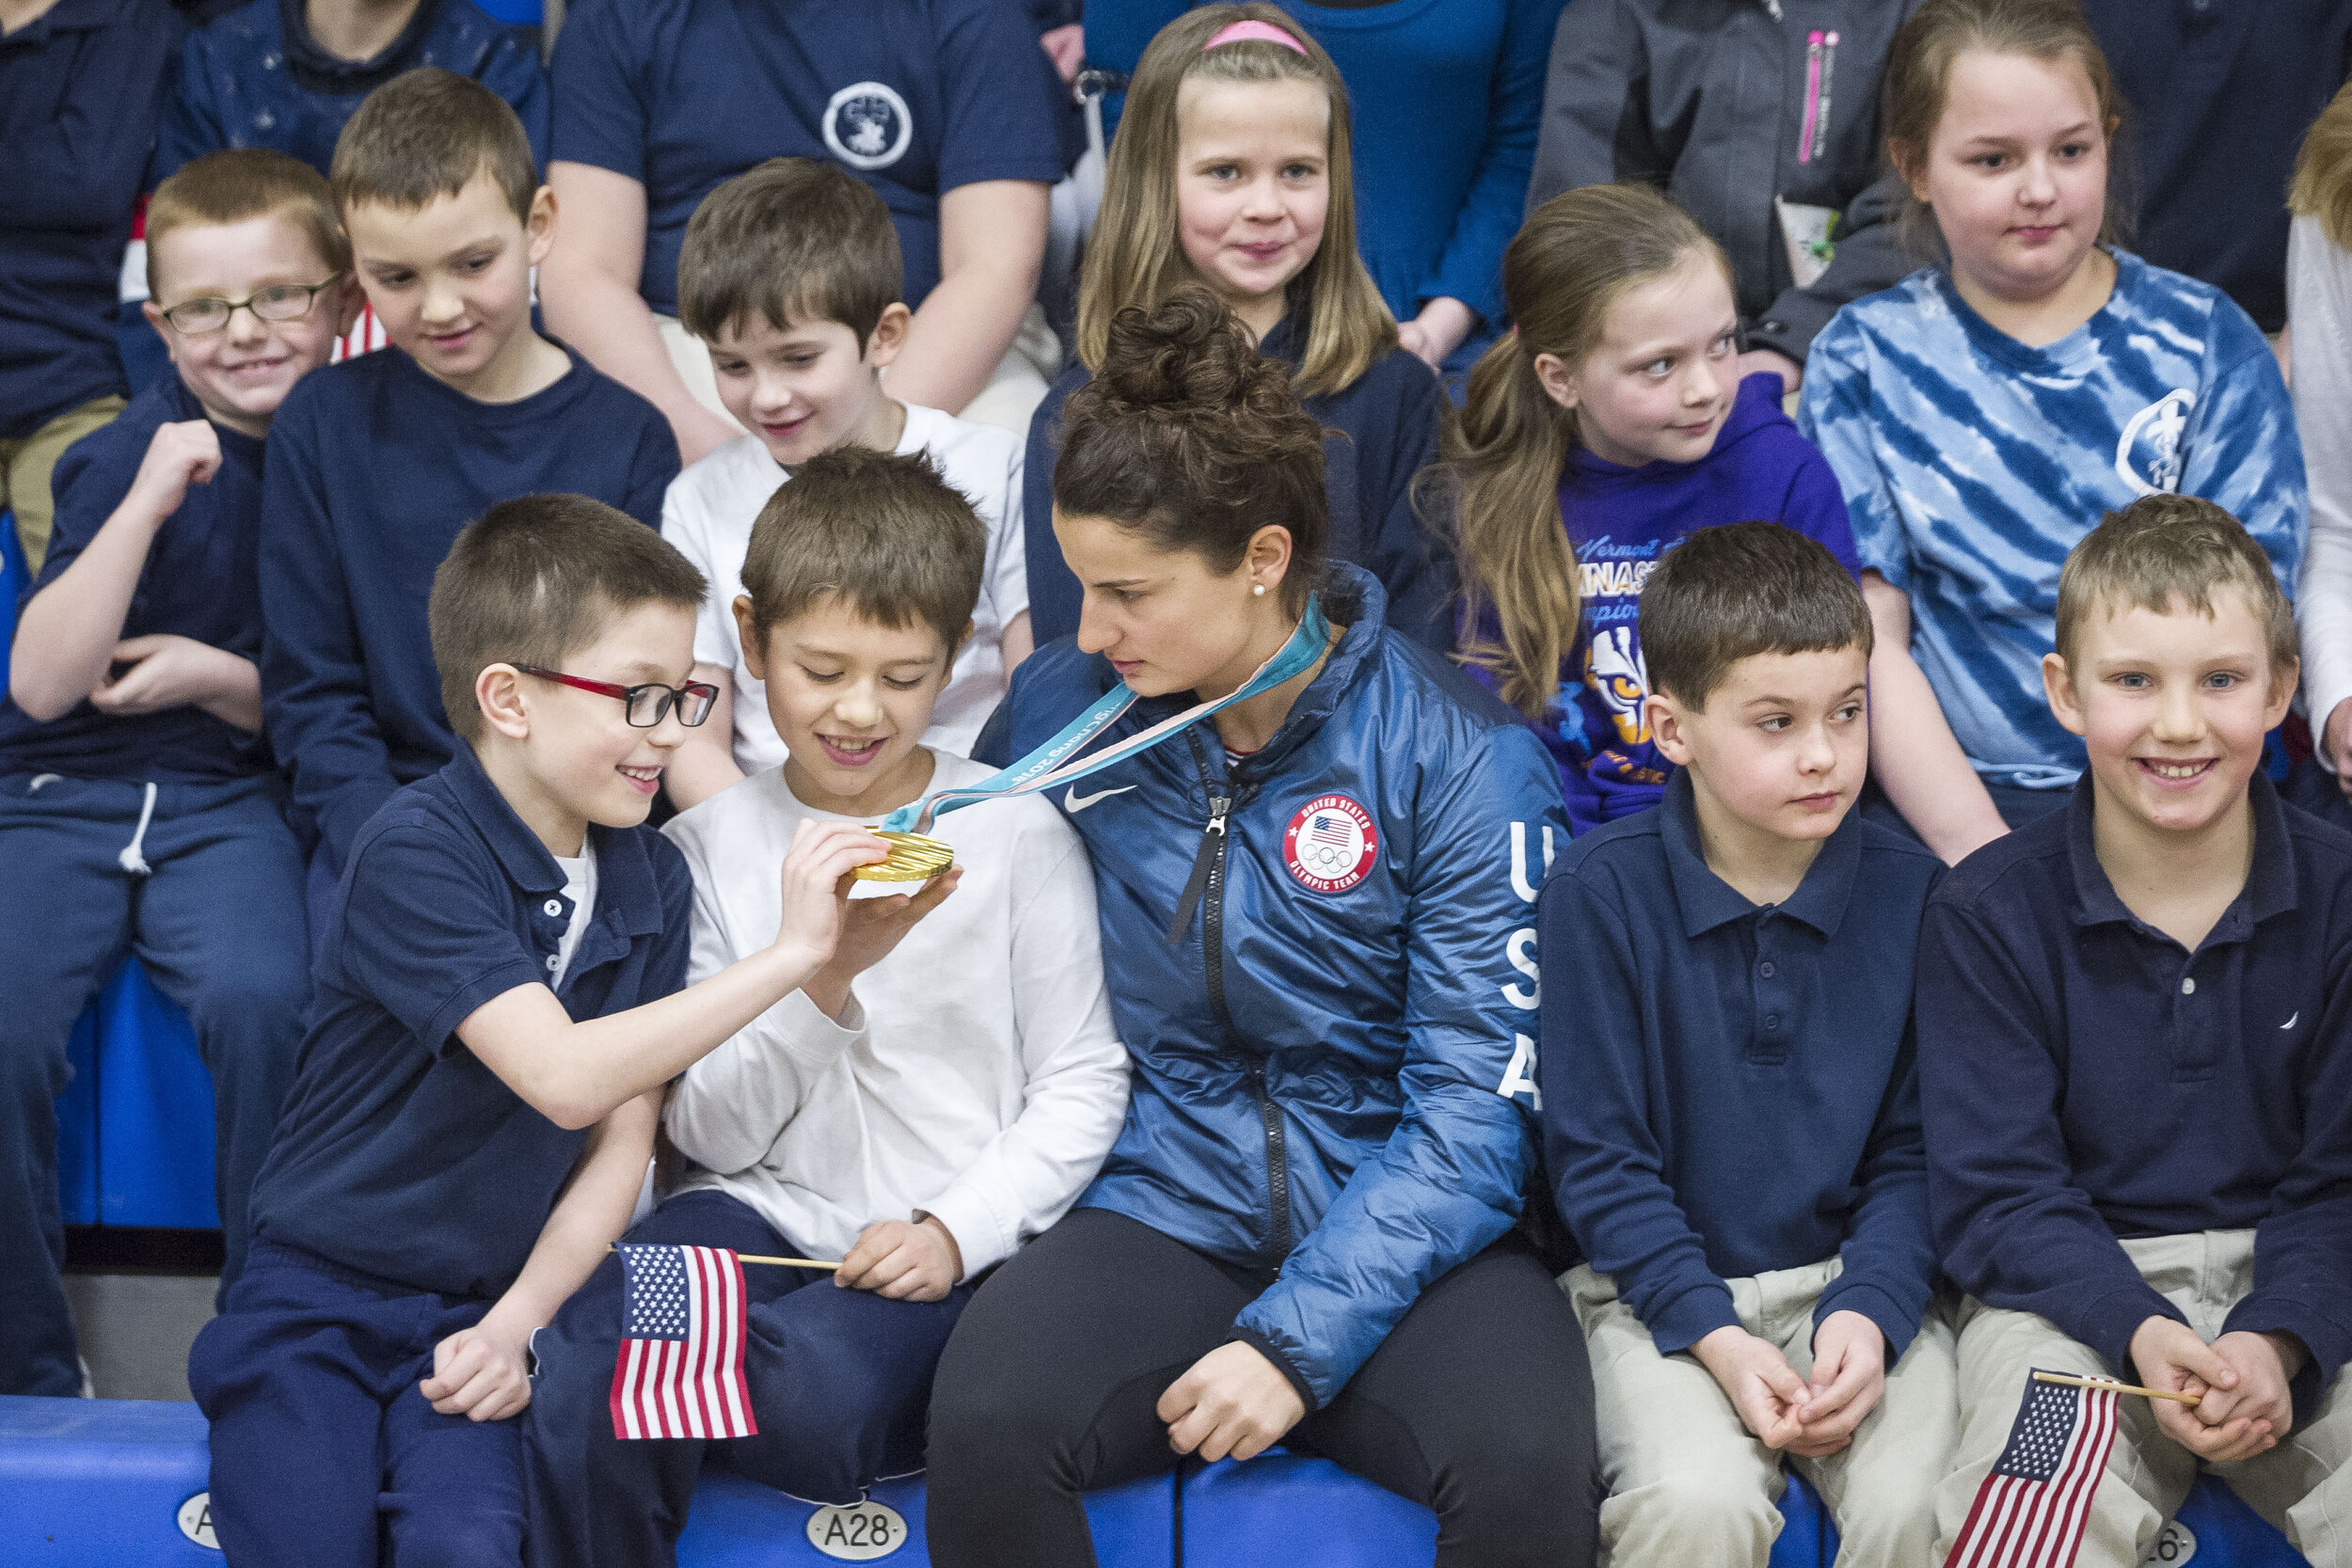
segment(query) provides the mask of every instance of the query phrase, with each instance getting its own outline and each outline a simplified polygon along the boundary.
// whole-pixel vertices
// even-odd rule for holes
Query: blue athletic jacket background
[[[1433,1279],[1502,1236],[1518,1216],[1532,1159],[1536,992],[1534,916],[1548,852],[1568,841],[1556,770],[1527,726],[1438,657],[1385,628],[1382,591],[1362,570],[1335,562],[1324,602],[1346,633],[1276,735],[1241,773],[1244,796],[1229,816],[1222,949],[1232,1041],[1210,1001],[1200,910],[1172,941],[1167,935],[1211,814],[1200,768],[1221,783],[1227,763],[1211,723],[1053,793],[1092,856],[1115,1018],[1134,1063],[1134,1091],[1122,1135],[1080,1205],[1120,1212],[1217,1258],[1280,1268],[1279,1278],[1238,1317],[1235,1335],[1269,1354],[1316,1406],[1333,1398]],[[1040,745],[1117,682],[1110,665],[1061,639],[1025,661],[974,754],[998,767]],[[1350,796],[1375,819],[1377,853],[1363,880],[1339,893],[1311,892],[1286,869],[1283,832],[1303,805],[1328,793]],[[1253,1053],[1262,1053],[1267,1095],[1281,1113],[1294,1250],[1272,1258],[1266,1130],[1248,1079]],[[1137,702],[1100,747],[1189,704],[1186,696]]]

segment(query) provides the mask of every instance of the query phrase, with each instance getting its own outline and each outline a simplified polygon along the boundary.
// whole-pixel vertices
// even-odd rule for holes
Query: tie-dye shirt
[[[1649,689],[1636,616],[1641,591],[1662,553],[1693,530],[1740,520],[1777,521],[1821,542],[1851,574],[1860,571],[1836,475],[1783,412],[1780,378],[1762,373],[1746,377],[1708,455],[1689,463],[1658,461],[1629,468],[1577,450],[1558,488],[1563,523],[1577,552],[1581,615],[1578,637],[1561,672],[1561,690],[1537,728],[1560,772],[1573,834],[1658,804],[1673,768],[1649,736],[1644,706]],[[1489,608],[1482,640],[1499,645],[1501,632]],[[1492,689],[1501,684],[1494,674],[1473,665],[1470,672]]]
[[[1799,425],[1823,449],[1840,479],[1861,562],[1910,595],[1914,653],[1971,764],[1990,782],[2047,788],[2071,784],[2085,765],[2082,742],[2058,725],[2044,700],[2040,660],[2053,648],[2058,578],[2066,554],[2108,512],[2145,495],[2172,490],[2211,499],[2243,521],[2291,594],[2306,539],[2306,476],[2287,393],[2272,353],[2249,317],[2217,289],[2119,251],[2112,296],[2080,329],[2042,348],[2031,348],[1994,327],[1960,298],[1946,270],[1930,268],[1845,307],[1815,341],[1806,365]]]

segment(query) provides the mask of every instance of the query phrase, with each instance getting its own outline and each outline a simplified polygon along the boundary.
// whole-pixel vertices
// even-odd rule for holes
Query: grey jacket
[[[1921,263],[1899,238],[1903,188],[1883,172],[1881,77],[1892,36],[1921,0],[1570,0],[1556,28],[1529,207],[1568,189],[1618,180],[1660,183],[1723,244],[1732,262],[1748,346],[1773,348],[1802,362],[1813,337],[1842,303],[1893,284]],[[1840,212],[1832,267],[1808,289],[1796,288],[1773,206],[1773,197]]]

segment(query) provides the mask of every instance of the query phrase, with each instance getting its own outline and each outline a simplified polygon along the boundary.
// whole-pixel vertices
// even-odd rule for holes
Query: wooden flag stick
[[[2170,1401],[2192,1406],[2199,1404],[2202,1396],[2157,1389],[2126,1384],[2113,1380],[2077,1377],[2037,1370],[2033,1374],[2035,1380],[2048,1384],[2076,1387],[2111,1389],[2116,1392]]]
[[[843,1264],[837,1261],[825,1261],[807,1259],[738,1254],[739,1262],[785,1266],[827,1271],[837,1271]],[[609,1244],[608,1250],[618,1251],[617,1245]]]

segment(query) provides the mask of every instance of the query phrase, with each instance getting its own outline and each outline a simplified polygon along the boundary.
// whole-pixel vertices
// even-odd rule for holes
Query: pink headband
[[[1248,40],[1267,41],[1288,48],[1303,55],[1309,52],[1291,33],[1270,23],[1246,18],[1232,24],[1213,35],[1203,46],[1203,52],[1225,44]]]

